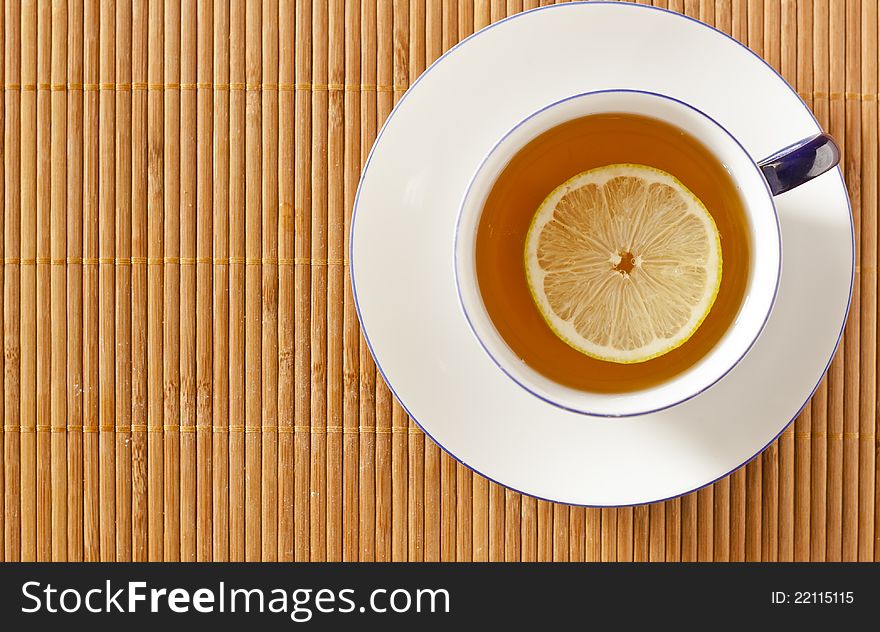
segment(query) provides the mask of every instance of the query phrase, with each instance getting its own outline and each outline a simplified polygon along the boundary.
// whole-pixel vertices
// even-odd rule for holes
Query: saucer
[[[741,362],[719,382],[700,395],[671,409],[635,417],[607,419],[567,411],[534,397],[500,371],[475,338],[461,310],[454,280],[453,240],[459,206],[472,175],[498,139],[527,116],[550,103],[584,91],[620,88],[654,91],[685,101],[708,113],[735,136],[756,161],[821,130],[814,117],[792,88],[765,62],[727,35],[688,17],[644,5],[592,2],[547,6],[507,18],[462,41],[431,66],[404,95],[381,130],[365,166],[355,204],[351,236],[351,268],[354,296],[365,337],[381,374],[412,418],[442,448],[473,471],[519,492],[548,500],[591,506],[633,505],[671,498],[708,485],[746,463],[772,442],[799,413],[823,377],[840,339],[851,296],[854,267],[853,225],[847,194],[839,168],[775,198],[783,241],[782,274],[775,306],[760,338]]]

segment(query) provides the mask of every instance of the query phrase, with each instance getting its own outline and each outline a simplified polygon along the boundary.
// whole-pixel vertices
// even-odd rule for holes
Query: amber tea
[[[743,302],[751,264],[747,222],[741,197],[726,168],[700,142],[669,123],[640,115],[607,113],[580,117],[544,132],[515,154],[496,180],[484,204],[477,231],[475,253],[477,283],[485,308],[499,334],[518,357],[533,369],[562,385],[599,393],[627,392],[654,386],[686,370],[710,352],[733,323]]]

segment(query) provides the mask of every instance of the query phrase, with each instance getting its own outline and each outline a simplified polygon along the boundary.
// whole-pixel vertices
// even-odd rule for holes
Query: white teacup
[[[629,416],[649,413],[674,406],[704,392],[733,369],[757,340],[773,308],[780,278],[782,255],[779,223],[773,197],[833,168],[839,162],[839,152],[833,140],[825,134],[805,139],[757,163],[731,134],[708,115],[677,99],[656,93],[630,90],[605,90],[571,96],[535,112],[510,130],[489,152],[474,175],[461,204],[455,238],[455,273],[460,302],[473,332],[494,363],[515,382],[539,398],[570,411],[599,416]],[[512,157],[535,137],[565,122],[591,114],[610,113],[640,114],[670,123],[702,142],[729,171],[743,201],[751,244],[748,281],[740,311],[714,348],[688,369],[653,387],[617,394],[587,392],[559,384],[532,369],[513,352],[495,328],[482,301],[476,275],[475,252],[477,230],[483,206],[495,182]]]

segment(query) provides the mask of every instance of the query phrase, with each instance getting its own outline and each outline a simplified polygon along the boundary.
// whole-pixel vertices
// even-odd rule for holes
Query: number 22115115
[[[854,603],[854,591],[798,591],[791,593],[779,591],[774,591],[771,595],[771,603],[776,604],[850,604]]]

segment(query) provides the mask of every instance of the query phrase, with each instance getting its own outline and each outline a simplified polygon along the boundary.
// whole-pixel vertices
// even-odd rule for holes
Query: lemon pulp
[[[687,342],[711,310],[720,286],[722,270],[720,234],[706,207],[684,184],[663,170],[636,164],[614,164],[579,173],[552,191],[539,206],[526,236],[524,258],[529,290],[543,318],[558,337],[577,350],[596,359],[619,363],[639,363],[663,355]]]

